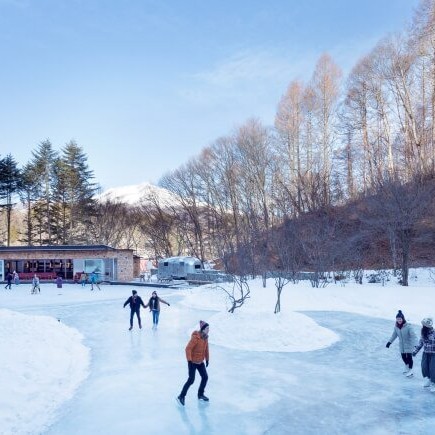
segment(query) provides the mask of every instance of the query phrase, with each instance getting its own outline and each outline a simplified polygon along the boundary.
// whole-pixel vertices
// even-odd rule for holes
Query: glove
[[[414,358],[417,354],[418,353],[414,351],[413,353],[412,351],[412,355]]]
[[[170,306],[169,302],[167,305]]]
[[[388,342],[387,341],[386,348],[389,348],[391,344],[392,343]]]
[[[208,367],[209,363],[208,359],[206,362],[206,367]]]

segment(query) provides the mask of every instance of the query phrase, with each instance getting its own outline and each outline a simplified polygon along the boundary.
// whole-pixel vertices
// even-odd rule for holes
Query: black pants
[[[204,363],[198,364],[193,363],[188,361],[188,379],[184,385],[182,391],[180,395],[181,397],[185,397],[190,386],[194,383],[195,379],[195,373],[197,369],[201,377],[201,382],[198,391],[198,397],[203,396],[205,388],[208,380],[208,376],[205,365]]]
[[[141,327],[141,320],[140,315],[140,311],[139,309],[137,310],[131,310],[130,319],[130,325],[132,328],[133,324],[133,320],[134,314],[136,314],[138,321],[139,327]]]
[[[8,281],[6,286],[5,287],[6,290],[8,288],[11,289],[11,281]]]
[[[401,354],[403,362],[407,365],[408,365],[411,370],[413,367],[413,361],[412,354],[410,353],[403,353]]]

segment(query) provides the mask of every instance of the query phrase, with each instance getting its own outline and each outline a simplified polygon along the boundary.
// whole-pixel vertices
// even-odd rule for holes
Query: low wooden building
[[[35,273],[42,279],[55,279],[58,275],[67,280],[76,279],[83,271],[88,274],[95,273],[100,281],[130,281],[140,273],[140,258],[134,254],[132,249],[118,249],[104,245],[83,245],[79,246],[67,245],[57,246],[22,246],[0,247],[0,281],[4,280],[7,273],[16,271],[21,279],[31,279]]]

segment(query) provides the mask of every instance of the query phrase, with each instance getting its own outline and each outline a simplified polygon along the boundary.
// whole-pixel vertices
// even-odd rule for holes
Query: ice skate
[[[199,397],[198,395],[198,400],[200,400],[208,402],[209,400],[209,398],[208,397],[204,395],[200,395]]]
[[[423,387],[425,388],[429,388],[431,386],[431,382],[429,378],[424,378],[424,380]]]
[[[181,396],[178,396],[177,398],[177,402],[183,406],[185,405],[185,398]]]

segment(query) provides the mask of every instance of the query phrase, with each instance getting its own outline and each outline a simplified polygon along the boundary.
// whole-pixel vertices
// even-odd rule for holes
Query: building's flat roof
[[[106,245],[51,245],[49,246],[10,246],[8,247],[4,246],[0,246],[0,252],[13,252],[52,251],[94,251],[96,250],[117,251],[117,249]]]

